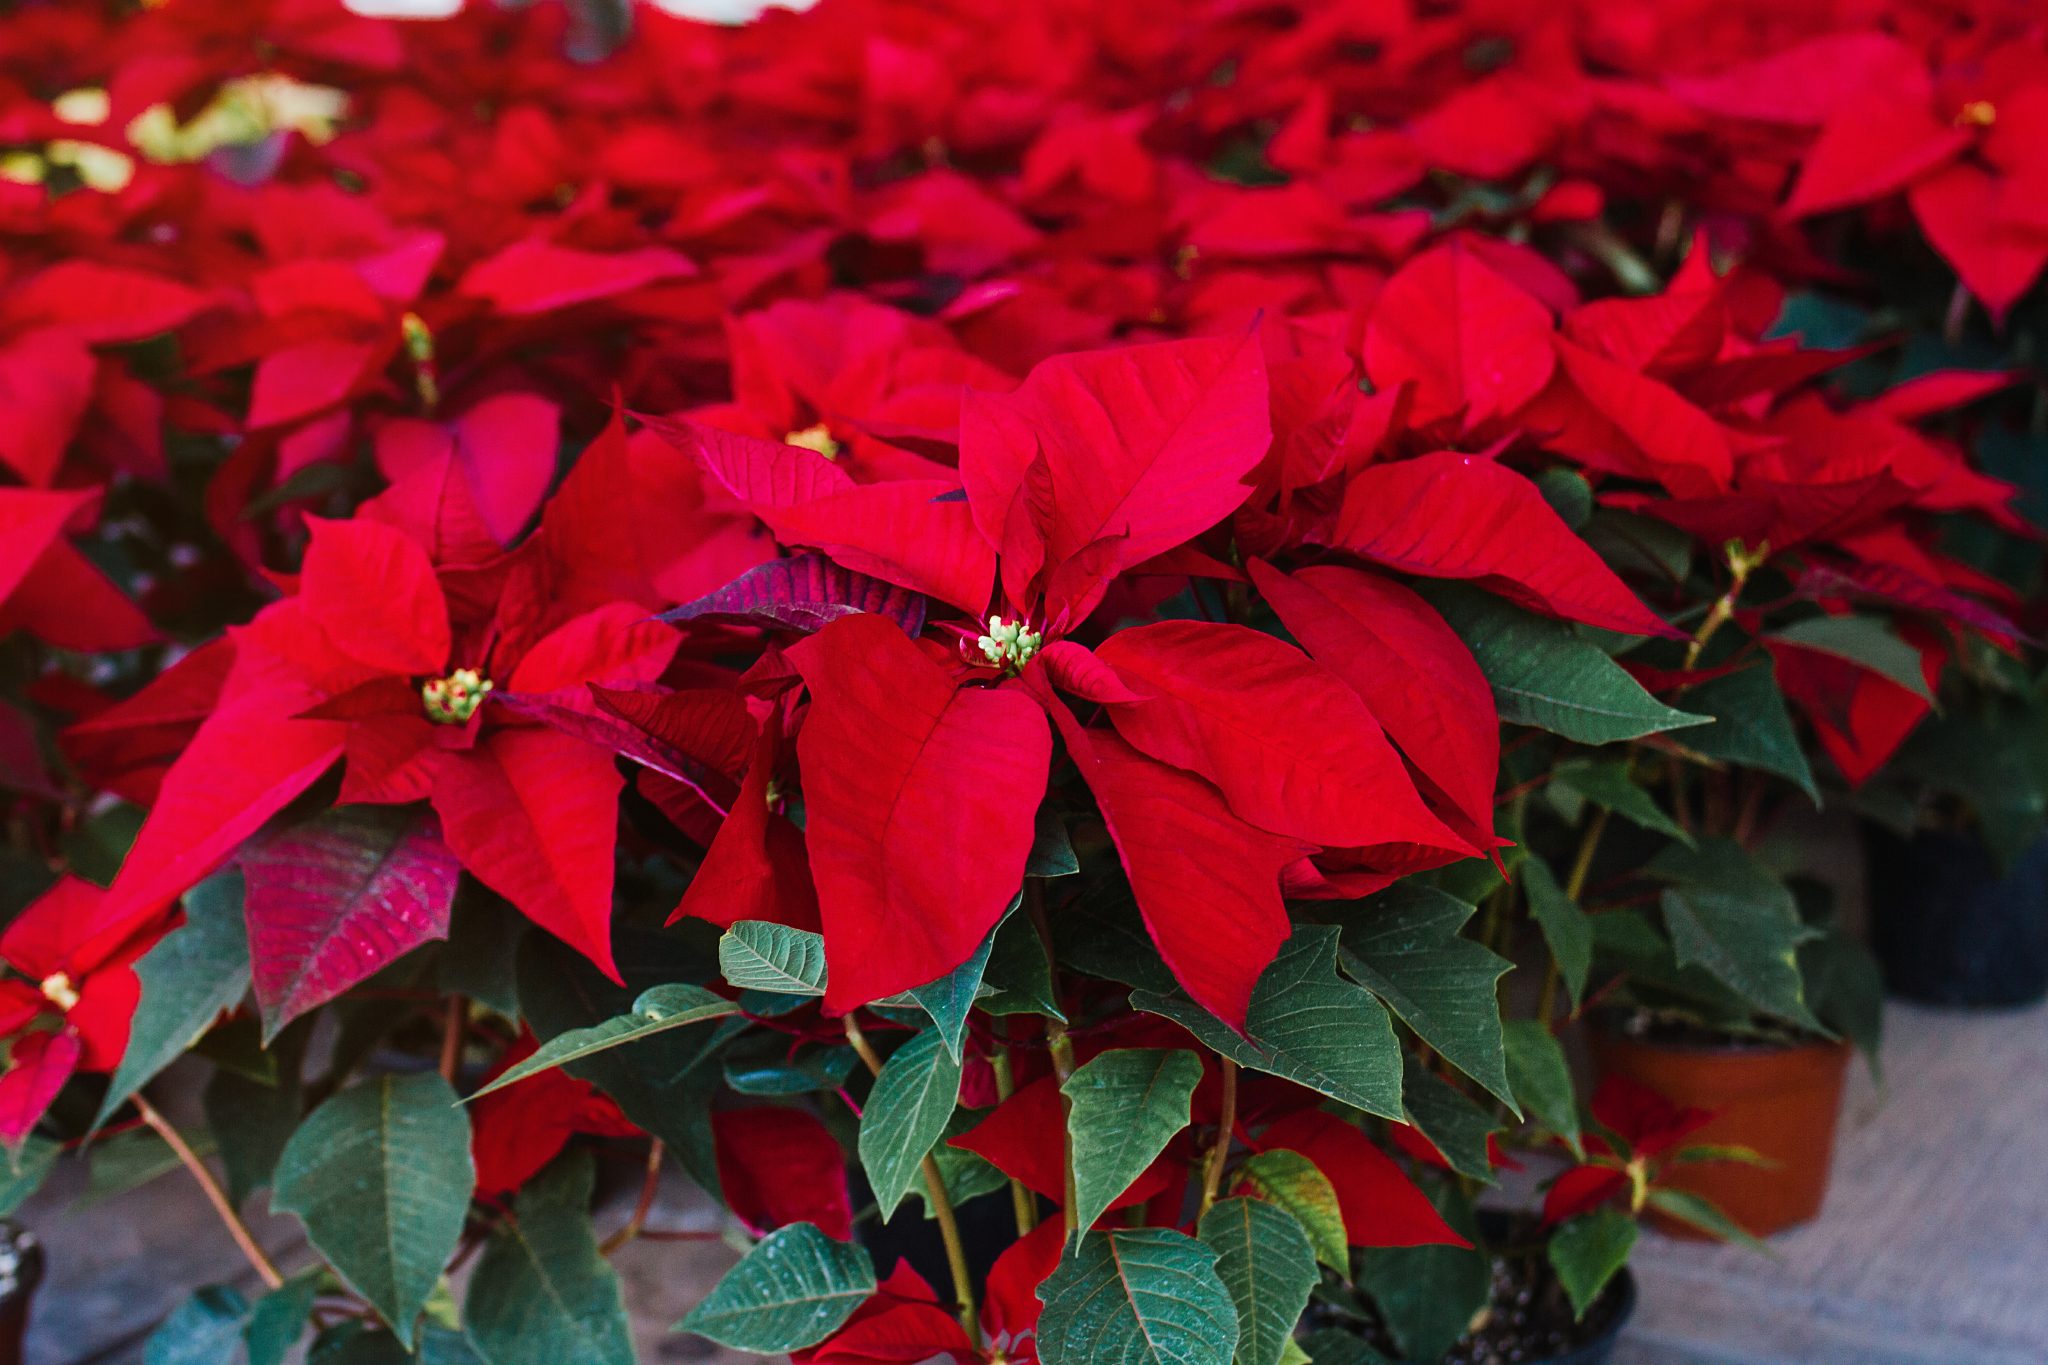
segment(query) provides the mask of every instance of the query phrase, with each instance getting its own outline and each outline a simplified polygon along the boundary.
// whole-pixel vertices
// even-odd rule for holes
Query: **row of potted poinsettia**
[[[1904,830],[1931,813],[2015,856],[2040,833],[2032,413],[2020,370],[2048,243],[2024,212],[1956,230],[1976,201],[2030,202],[2038,37],[1996,10],[1935,33],[1908,13],[1747,30],[1692,13],[1327,12],[1320,5],[974,8],[840,0],[728,30],[648,14],[604,61],[588,8],[479,9],[440,25],[367,20],[322,1],[31,8],[11,21],[0,367],[21,419],[0,435],[0,558],[12,851],[0,1106],[10,1210],[73,1148],[105,1190],[176,1165],[201,1182],[264,1287],[203,1289],[153,1339],[159,1359],[372,1361],[630,1362],[634,1350],[611,1252],[645,1239],[662,1173],[677,1168],[722,1200],[745,1255],[681,1326],[727,1346],[823,1364],[1590,1360],[1620,1329],[1638,1222],[1743,1238],[1813,1214],[1849,1041],[1876,1048],[1876,976],[1780,818],[1823,798]],[[240,1210],[260,1192],[304,1225],[311,1254],[279,1265],[248,1235]],[[631,1212],[592,1211],[624,1171]]]

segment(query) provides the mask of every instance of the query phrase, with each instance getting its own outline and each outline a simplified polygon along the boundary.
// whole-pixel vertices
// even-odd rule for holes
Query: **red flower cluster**
[[[444,23],[360,19],[329,0],[172,0],[164,5],[25,4],[0,34],[1,391],[0,618],[52,647],[29,701],[69,720],[60,747],[78,791],[145,804],[149,815],[109,890],[67,878],[1,939],[15,1063],[0,1083],[0,1137],[25,1134],[73,1068],[111,1069],[136,991],[126,964],[174,921],[178,899],[295,803],[415,807],[406,856],[465,871],[616,978],[612,923],[618,849],[690,848],[702,860],[678,914],[821,930],[835,1015],[943,977],[982,946],[1014,902],[1047,798],[1099,815],[1159,956],[1194,1002],[1236,1027],[1291,927],[1283,899],[1349,899],[1495,849],[1496,696],[1430,584],[1453,579],[1538,615],[1636,637],[1690,634],[1682,585],[1609,566],[1560,510],[1559,472],[1598,501],[1785,572],[1813,603],[1879,602],[1906,614],[1929,683],[1965,632],[2010,642],[2011,594],[1936,548],[1930,519],[1961,512],[2012,525],[2011,490],[1915,423],[2004,382],[1954,372],[1855,403],[1816,383],[1850,358],[1772,333],[1792,288],[1831,278],[1834,235],[1918,228],[1994,315],[2013,307],[2048,261],[2048,50],[2026,5],[1353,3],[839,0],[725,29],[638,10],[633,39],[601,61],[570,6],[474,6]],[[1928,709],[1923,692],[1822,642],[1773,641],[1778,677],[1851,783],[1875,770]],[[413,923],[305,964],[300,896],[252,873],[248,906],[259,998],[312,1008],[434,933]],[[963,1354],[925,1286],[900,1277],[817,1361],[864,1361],[856,1336]],[[1384,1156],[1300,1105],[1247,1140],[1358,1148],[1360,1217]],[[1012,1110],[1058,1102],[1023,1086],[964,1143],[1054,1197],[995,1146]],[[154,676],[111,684],[75,659],[142,649]],[[996,1287],[985,1330],[1010,1341],[1036,1304]],[[622,1122],[580,1089],[560,1134]],[[67,796],[34,758],[11,785],[41,801]],[[997,1281],[1042,1273],[1045,1248],[1025,1241]],[[499,1152],[492,1183],[512,1187],[534,1163]],[[1686,671],[1637,670],[1652,692],[1701,678]]]

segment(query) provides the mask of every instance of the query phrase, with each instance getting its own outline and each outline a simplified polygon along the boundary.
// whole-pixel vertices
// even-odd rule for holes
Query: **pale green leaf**
[[[739,1005],[700,987],[683,984],[667,984],[647,990],[635,1001],[632,1011],[587,1028],[569,1030],[543,1043],[533,1054],[466,1098],[466,1103],[550,1069],[572,1063],[613,1048],[696,1023],[738,1014]]]
[[[315,1249],[381,1314],[403,1344],[411,1345],[414,1321],[458,1243],[474,1186],[469,1124],[451,1088],[438,1074],[427,1072],[403,1076],[382,1076],[336,1095],[314,1111],[296,1132],[279,1160],[272,1202],[276,1210],[298,1214]]]
[[[1401,1117],[1401,1053],[1385,1009],[1371,993],[1337,974],[1338,929],[1334,926],[1300,926],[1256,983],[1243,1037],[1183,995],[1139,990],[1130,996],[1133,1007],[1175,1020],[1215,1051],[1245,1067],[1281,1076],[1353,1107],[1387,1118]]]
[[[677,1330],[694,1333],[733,1349],[771,1355],[806,1348],[836,1332],[877,1287],[870,1255],[860,1247],[832,1239],[810,1223],[796,1223],[774,1231],[754,1247],[679,1324]]]
[[[824,941],[820,934],[766,921],[740,921],[726,930],[719,942],[720,971],[729,984],[743,990],[759,990],[788,995],[822,995],[826,988],[827,970]]]
[[[1074,1072],[1061,1087],[1069,1102],[1068,1129],[1080,1228],[1090,1228],[1108,1207],[1150,1165],[1176,1133],[1189,1123],[1191,1097],[1202,1076],[1202,1062],[1194,1052],[1178,1049],[1115,1049],[1103,1052]]]
[[[633,1365],[635,1357],[618,1277],[598,1249],[589,1214],[595,1173],[589,1153],[579,1152],[559,1160],[517,1194],[512,1216],[500,1226],[482,1255],[464,1302],[463,1321],[470,1342],[489,1365]]]
[[[1215,1271],[1230,1293],[1240,1327],[1234,1365],[1279,1365],[1311,1292],[1321,1277],[1308,1235],[1290,1213],[1272,1203],[1248,1198],[1231,1198],[1218,1202],[1199,1220],[1198,1235],[1217,1255]]]
[[[1247,1189],[1256,1197],[1286,1209],[1307,1233],[1317,1259],[1341,1276],[1349,1276],[1348,1238],[1338,1197],[1328,1177],[1306,1156],[1290,1149],[1278,1148],[1252,1155],[1239,1165],[1233,1175],[1240,1188]]]
[[[858,1152],[883,1220],[889,1219],[919,1176],[922,1163],[944,1132],[957,1107],[963,1064],[948,1051],[938,1029],[930,1029],[915,1035],[892,1054],[876,1079],[860,1118]]]
[[[1036,1332],[1036,1350],[1042,1365],[1230,1365],[1239,1335],[1236,1307],[1215,1268],[1216,1253],[1198,1241],[1165,1228],[1086,1233],[1037,1291],[1043,1306]]]
[[[1351,907],[1343,927],[1342,962],[1350,975],[1373,993],[1446,1060],[1507,1103],[1514,1104],[1504,1065],[1496,982],[1513,965],[1459,932],[1475,908],[1430,887],[1406,882]]]

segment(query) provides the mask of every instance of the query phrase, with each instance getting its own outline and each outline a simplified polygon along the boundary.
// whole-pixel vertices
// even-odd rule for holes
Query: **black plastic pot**
[[[2048,997],[2048,834],[2036,840],[2008,871],[2002,872],[1982,842],[1971,836],[1945,831],[1921,831],[1908,840],[1880,828],[1866,829],[1872,944],[1891,994],[1924,1003],[1979,1007],[2027,1005]]]

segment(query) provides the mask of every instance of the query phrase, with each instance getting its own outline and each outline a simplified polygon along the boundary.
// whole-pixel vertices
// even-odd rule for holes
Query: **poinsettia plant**
[[[2048,249],[2034,125],[2048,87],[2038,33],[1994,3],[1937,25],[1908,3],[1742,21],[1688,7],[1242,4],[959,6],[837,0],[728,27],[617,5],[470,6],[433,23],[363,17],[330,0],[17,5],[0,40],[0,626],[0,782],[9,791],[0,1106],[11,1212],[70,1149],[103,1188],[178,1166],[201,1185],[263,1289],[202,1288],[155,1339],[165,1359],[250,1359],[630,1362],[634,1335],[611,1256],[626,1244],[700,1241],[652,1212],[677,1173],[718,1201],[741,1257],[680,1326],[724,1345],[826,1365],[913,1361],[1262,1365],[1578,1345],[1614,1328],[1638,1215],[1740,1231],[1663,1180],[1676,1164],[1745,1156],[1686,1141],[1704,1116],[1647,1093],[1576,1084],[1567,1039],[1609,1007],[1735,1036],[1875,1038],[1860,950],[1785,860],[1780,815],[1824,796],[1876,809],[1895,781],[2002,770],[2006,730],[1956,720],[2032,700],[2037,480],[2005,447],[2031,418],[2020,372]],[[243,1218],[254,1198],[303,1225],[309,1249],[280,1264]]]

